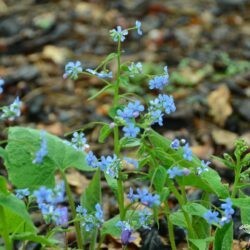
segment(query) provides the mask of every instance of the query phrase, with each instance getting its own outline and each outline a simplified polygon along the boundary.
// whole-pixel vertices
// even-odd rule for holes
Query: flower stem
[[[117,54],[117,79],[114,88],[114,93],[113,106],[115,109],[118,105],[119,103],[119,89],[121,70],[121,43],[119,39],[118,43]],[[122,174],[120,169],[119,172],[117,182],[118,189],[117,192],[117,196],[119,208],[120,216],[121,220],[124,220],[125,218],[126,211],[124,205],[124,189],[122,179]],[[116,126],[114,128],[114,149],[115,153],[119,159],[120,152],[119,139],[119,128],[120,127]]]
[[[168,230],[169,238],[171,246],[171,248],[172,250],[176,250],[177,249],[176,246],[175,242],[174,229],[173,225],[170,219],[170,215],[171,213],[169,208],[167,202],[165,202],[165,207],[164,205],[165,211],[165,212],[167,219]]]
[[[2,206],[0,206],[0,219],[3,225],[4,231],[3,229],[2,236],[5,243],[5,248],[6,250],[10,250],[14,249],[12,247],[12,242],[10,237],[9,236],[8,227],[6,221],[4,210]]]
[[[61,174],[65,183],[66,193],[68,197],[69,203],[70,206],[73,219],[75,219],[77,215],[76,212],[73,196],[65,174],[63,170],[62,169]],[[83,241],[81,232],[80,223],[79,221],[74,221],[74,225],[76,232],[76,237],[78,249],[82,249],[83,245]]]
[[[90,250],[95,250],[96,248],[96,242],[98,233],[98,229],[96,228],[95,228],[92,235],[90,245]]]

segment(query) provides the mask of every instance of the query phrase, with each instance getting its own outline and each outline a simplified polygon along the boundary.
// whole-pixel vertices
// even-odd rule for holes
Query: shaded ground
[[[171,138],[184,136],[193,146],[193,150],[199,157],[206,159],[212,154],[219,155],[232,149],[234,140],[240,135],[250,143],[250,98],[250,2],[241,0],[219,0],[215,1],[201,0],[183,1],[179,0],[159,1],[142,0],[104,1],[60,1],[24,0],[20,1],[2,0],[0,4],[0,75],[6,82],[4,93],[0,97],[1,105],[6,105],[19,95],[24,103],[22,116],[15,124],[45,129],[60,136],[79,128],[91,121],[105,121],[111,97],[106,94],[88,103],[87,98],[101,88],[101,81],[84,77],[74,82],[62,78],[65,63],[72,60],[80,60],[85,68],[94,67],[108,54],[116,49],[107,32],[118,25],[129,28],[137,19],[142,21],[144,34],[143,39],[130,35],[124,44],[124,55],[127,60],[145,62],[147,71],[157,73],[157,65],[169,65],[172,86],[167,90],[176,98],[177,112],[167,118],[164,128],[155,128]],[[110,153],[108,147],[103,151],[103,145],[97,145],[98,128],[85,131],[94,150]],[[73,173],[72,184],[80,194],[84,177]],[[140,85],[135,83],[134,88],[135,92],[140,95],[149,94],[146,81]],[[230,174],[224,174],[225,170],[217,165],[224,178],[231,180]],[[1,124],[2,137],[5,137],[4,129],[11,124]],[[107,205],[109,211],[113,209]],[[108,193],[106,199],[110,198]]]

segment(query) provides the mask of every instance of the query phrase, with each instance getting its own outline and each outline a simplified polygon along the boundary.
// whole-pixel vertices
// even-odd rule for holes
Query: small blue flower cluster
[[[40,164],[42,163],[44,158],[48,153],[47,144],[46,133],[45,131],[41,131],[41,141],[39,150],[37,151],[35,155],[35,159],[33,161],[34,164]]]
[[[173,179],[177,176],[186,176],[190,174],[190,170],[186,168],[181,168],[177,166],[175,166],[167,170],[168,175],[169,173],[169,178],[172,179]]]
[[[185,143],[182,148],[183,148],[183,157],[185,160],[192,161],[192,151],[189,145],[189,143],[186,143],[185,142],[185,140],[184,140],[175,139],[171,142],[170,147],[176,150],[184,143]]]
[[[113,178],[118,178],[118,175],[120,163],[120,158],[119,160],[115,154],[114,153],[113,157],[109,156],[101,156],[100,160],[97,159],[97,158],[92,151],[89,151],[86,157],[87,164],[91,167],[95,168],[99,168],[108,175]]]
[[[61,182],[56,185],[54,189],[50,189],[45,187],[46,186],[42,186],[37,190],[32,193],[35,197],[39,208],[44,218],[46,223],[50,223],[52,222],[59,226],[67,226],[68,220],[68,210],[66,206],[62,206],[60,205],[64,200],[65,191],[65,187],[63,182]]]
[[[140,130],[140,128],[136,126],[134,121],[135,119],[135,118],[139,117],[141,112],[144,111],[144,106],[140,103],[141,102],[137,100],[133,102],[129,102],[122,110],[120,109],[117,110],[117,114],[118,118],[120,118],[125,122],[125,126],[123,127],[124,137],[134,137],[134,138],[139,134]]]
[[[76,150],[81,151],[87,147],[88,147],[87,143],[87,139],[85,138],[85,134],[81,132],[75,132],[74,131],[73,136],[71,140],[71,144]]]
[[[89,232],[93,230],[95,228],[100,228],[104,222],[103,211],[101,206],[98,202],[95,206],[96,211],[93,213],[88,213],[87,209],[86,209],[80,205],[78,205],[76,209],[78,219],[79,217],[81,221],[81,226],[83,227],[85,231]]]
[[[25,189],[17,189],[15,190],[16,196],[18,199],[24,199],[22,198],[26,197],[30,195],[30,192],[28,188],[23,188]]]
[[[138,219],[139,224],[138,227],[143,227],[145,229],[150,229],[152,228],[148,225],[150,225],[152,221],[151,222],[152,217],[152,213],[149,209],[145,208],[144,209],[139,211],[138,215],[139,217],[139,221]]]
[[[117,26],[116,29],[114,29],[110,30],[110,35],[114,42],[123,42],[128,34],[128,30],[126,29],[123,30],[121,26]],[[141,29],[141,22],[137,20],[135,23],[135,26],[132,28],[130,29],[136,29],[138,34],[138,35],[142,35],[143,33]]]
[[[164,68],[165,74],[163,75],[153,77],[149,82],[149,89],[156,89],[163,90],[164,87],[168,84],[169,84],[169,78],[168,69],[166,65]]]
[[[160,127],[161,126],[163,125],[163,119],[164,113],[169,114],[173,112],[175,112],[176,108],[175,106],[173,97],[165,94],[159,94],[158,97],[153,100],[150,101],[148,111],[152,121],[151,124],[153,124],[158,123]]]
[[[209,210],[203,215],[204,219],[210,224],[219,224],[222,226],[225,224],[229,223],[232,219],[232,215],[234,214],[234,210],[232,207],[232,202],[230,198],[227,198],[225,203],[222,204],[221,207],[223,210],[224,215],[223,215],[221,219],[219,218],[219,214],[217,211],[213,211]]]
[[[6,106],[2,107],[2,112],[3,112],[0,117],[2,119],[8,119],[9,121],[13,121],[15,118],[20,117],[21,113],[21,109],[22,103],[19,99],[19,97],[16,97],[16,98],[13,103],[9,106]]]
[[[155,206],[159,206],[160,204],[160,196],[157,194],[154,195],[149,192],[147,188],[145,188],[141,189],[137,188],[137,194],[134,194],[134,192],[132,188],[130,188],[129,193],[127,196],[128,199],[132,202],[133,202],[137,201],[142,203],[142,204],[151,208]]]
[[[5,83],[5,82],[0,76],[0,94],[4,93],[3,92],[3,87]]]
[[[142,73],[142,64],[143,63],[139,62],[135,64],[133,61],[129,67],[128,65],[128,69],[130,73],[129,75],[130,77],[134,77],[137,73],[138,74]]]

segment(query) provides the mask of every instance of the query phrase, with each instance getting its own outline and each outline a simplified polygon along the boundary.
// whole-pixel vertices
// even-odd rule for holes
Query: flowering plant
[[[134,30],[142,36],[141,23],[137,20],[134,27],[125,30],[120,26],[110,31],[111,38],[117,45],[117,51],[111,54],[95,69],[84,69],[80,61],[68,63],[65,67],[64,78],[77,79],[82,73],[100,78],[105,86],[90,99],[96,98],[106,91],[113,94],[113,102],[109,114],[110,123],[95,122],[100,128],[99,142],[103,144],[110,135],[113,139],[114,153],[106,156],[98,156],[87,143],[84,131],[74,132],[71,141],[63,140],[46,132],[23,127],[10,127],[8,133],[8,145],[4,148],[0,148],[0,153],[8,172],[9,181],[16,187],[15,196],[8,191],[5,177],[0,176],[0,232],[7,250],[12,249],[14,240],[22,241],[24,246],[29,241],[39,242],[43,246],[62,246],[53,236],[57,232],[75,231],[77,249],[99,249],[108,234],[119,238],[124,250],[134,239],[134,232],[141,228],[149,231],[154,223],[159,224],[160,217],[166,217],[169,241],[172,249],[176,249],[175,227],[183,228],[189,249],[208,249],[211,243],[215,249],[231,249],[233,238],[233,218],[236,207],[241,211],[241,224],[249,224],[250,199],[244,192],[244,188],[249,185],[249,169],[250,157],[246,143],[242,140],[237,141],[233,157],[225,153],[223,159],[217,158],[236,174],[232,188],[227,184],[222,182],[218,173],[209,166],[210,162],[198,159],[193,153],[188,142],[180,138],[169,140],[152,129],[153,123],[163,127],[164,117],[176,111],[174,98],[164,92],[166,86],[170,84],[168,68],[164,67],[161,75],[152,76],[144,74],[142,62],[123,62],[121,58],[122,54],[122,45],[130,31]],[[93,178],[80,198],[80,203],[76,205],[65,173],[70,166],[80,170],[93,172]],[[130,79],[143,74],[148,80],[148,86],[156,95],[150,100],[145,100],[130,93],[122,93],[121,88],[130,88]],[[102,201],[101,176],[104,176],[117,200],[119,213],[112,218],[105,218]],[[50,225],[46,235],[39,235],[29,215],[35,205],[40,211],[46,224]],[[20,115],[21,103],[18,98],[8,107],[3,107],[2,119],[13,119]],[[131,186],[128,190],[124,187],[125,180],[134,178],[141,180],[141,185],[136,188]],[[188,195],[188,186],[200,190],[201,196],[199,200],[192,200]],[[168,200],[172,195],[177,199],[179,207],[176,211],[169,207]],[[116,74],[107,69],[110,63],[115,60],[117,67]],[[216,196],[220,201],[220,207],[211,204],[211,196]],[[59,173],[63,181],[56,183],[54,174]]]

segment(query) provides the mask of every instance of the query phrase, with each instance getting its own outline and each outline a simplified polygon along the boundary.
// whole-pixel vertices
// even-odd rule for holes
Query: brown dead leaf
[[[79,195],[83,193],[83,192],[87,187],[90,181],[83,175],[81,174],[76,170],[72,168],[73,169],[69,169],[66,175],[67,177],[68,183],[75,188],[75,192]]]
[[[213,117],[214,122],[221,126],[223,126],[228,117],[232,114],[232,109],[230,101],[231,94],[227,86],[226,85],[222,85],[215,90],[211,92],[207,98],[209,108],[209,112],[212,117]]]
[[[37,128],[40,129],[42,129],[48,131],[48,132],[53,134],[56,135],[61,136],[63,135],[65,130],[64,129],[64,125],[63,127],[62,123],[57,122],[49,125],[42,124],[38,124]]]
[[[234,133],[226,130],[218,129],[219,128],[212,130],[212,137],[214,141],[217,145],[222,145],[226,147],[226,148],[230,150],[234,148],[234,143],[238,136]]]
[[[196,145],[198,146],[193,146],[192,149],[193,153],[199,157],[200,158],[205,159],[209,158],[209,156],[213,154],[214,151],[212,146],[210,145]]]
[[[52,61],[57,64],[64,64],[67,58],[69,58],[71,55],[72,54],[70,50],[66,48],[63,48],[51,45],[48,45],[44,47],[42,54],[43,58],[48,59]]]

